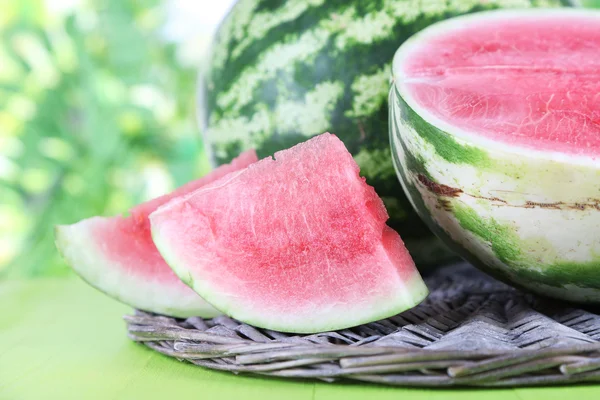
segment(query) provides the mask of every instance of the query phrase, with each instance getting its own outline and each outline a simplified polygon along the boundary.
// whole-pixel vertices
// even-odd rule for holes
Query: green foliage
[[[0,200],[0,273],[21,276],[62,275],[68,271],[54,248],[53,228],[55,224],[67,224],[96,215],[112,215],[125,212],[133,205],[166,192],[204,173],[207,167],[193,116],[194,104],[195,70],[178,65],[175,46],[164,41],[158,34],[163,18],[159,0],[90,0],[65,15],[51,15],[43,8],[43,1],[10,1],[0,16]]]

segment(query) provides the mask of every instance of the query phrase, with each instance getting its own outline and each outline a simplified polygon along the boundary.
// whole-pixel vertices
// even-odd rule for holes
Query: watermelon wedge
[[[389,216],[380,198],[359,174],[359,168],[341,141],[334,135],[326,133],[255,163],[244,170],[228,175],[207,188],[198,190],[184,199],[176,199],[159,208],[150,215],[153,239],[158,249],[177,275],[217,309],[241,321],[260,327],[289,332],[308,333],[340,329],[391,316],[414,306],[425,298],[428,291],[399,235],[385,224]]]
[[[395,55],[393,66],[394,81],[390,93],[390,134],[394,164],[407,194],[419,214],[449,247],[487,272],[514,285],[542,295],[570,301],[600,304],[600,12],[592,10],[557,9],[553,10],[498,10],[471,14],[431,25],[401,45]]]
[[[152,241],[148,216],[156,208],[174,198],[183,196],[234,171],[243,169],[257,160],[255,150],[248,150],[241,154],[229,164],[223,165],[200,179],[190,182],[171,193],[149,201],[133,208],[130,216],[100,217],[92,217],[71,225],[57,226],[55,230],[56,246],[66,261],[85,281],[111,297],[131,306],[143,310],[178,317],[200,316],[211,317],[220,314],[179,279],[165,262]]]

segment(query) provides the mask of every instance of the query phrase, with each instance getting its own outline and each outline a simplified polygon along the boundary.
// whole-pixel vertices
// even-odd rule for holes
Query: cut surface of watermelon
[[[394,61],[394,75],[401,95],[417,113],[436,126],[453,134],[479,138],[530,150],[549,151],[597,158],[600,153],[600,13],[590,10],[549,10],[488,12],[484,19],[481,13],[460,17],[417,34],[397,52]]]
[[[247,150],[229,164],[221,166],[202,178],[191,182],[168,194],[134,207],[128,217],[92,217],[71,225],[56,226],[56,244],[67,263],[88,283],[110,296],[133,307],[143,310],[178,317],[200,316],[211,317],[220,314],[176,276],[163,259],[152,240],[148,215],[161,205],[178,196],[184,196],[234,171],[243,169],[257,160],[255,150]]]
[[[428,291],[398,234],[386,225],[388,215],[380,198],[359,174],[359,168],[343,144],[335,135],[323,134],[251,165],[245,170],[227,176],[205,189],[200,189],[184,199],[175,199],[150,215],[153,239],[164,258],[178,275],[204,298],[219,310],[239,320],[256,326],[284,331],[306,333],[339,329],[368,322],[393,315],[416,305],[427,295]]]

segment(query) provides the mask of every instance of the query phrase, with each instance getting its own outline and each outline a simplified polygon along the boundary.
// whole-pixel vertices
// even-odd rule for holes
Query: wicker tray
[[[403,386],[473,386],[512,387],[600,381],[600,315],[561,303],[522,293],[490,278],[466,264],[458,264],[442,269],[426,280],[431,292],[427,300],[414,309],[390,318],[350,329],[310,335],[287,334],[253,327],[225,317],[219,317],[209,320],[194,317],[182,320],[136,311],[135,315],[125,316],[130,338],[166,355],[211,369],[292,378],[320,379],[324,381],[351,380]]]

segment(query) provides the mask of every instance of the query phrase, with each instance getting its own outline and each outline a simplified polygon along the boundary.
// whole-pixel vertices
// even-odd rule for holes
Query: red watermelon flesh
[[[100,217],[89,218],[72,225],[56,226],[56,244],[68,264],[88,283],[112,297],[138,309],[178,317],[198,316],[211,317],[219,313],[179,279],[165,262],[152,241],[148,215],[158,207],[176,197],[184,196],[193,191],[216,180],[233,171],[240,170],[257,161],[255,150],[250,150],[243,153],[229,164],[221,166],[202,178],[191,182],[166,195],[149,201],[133,208],[130,216]]]
[[[524,148],[596,157],[600,154],[600,13],[565,12],[558,11],[520,15],[514,18],[510,13],[502,13],[466,23],[466,19],[445,25],[447,32],[441,33],[430,29],[430,34],[416,35],[408,53],[404,52],[403,60],[396,60],[403,70],[400,74],[408,78],[399,84],[404,86],[414,99],[419,110],[443,122],[440,127],[447,125],[490,140]]]
[[[255,163],[239,173],[231,174],[206,189],[200,189],[184,199],[175,199],[150,215],[154,241],[162,255],[177,274],[217,309],[239,320],[256,326],[284,331],[309,333],[344,328],[390,316],[416,305],[427,295],[427,289],[398,234],[386,225],[388,215],[380,198],[359,174],[359,168],[343,144],[336,136],[326,133]]]

